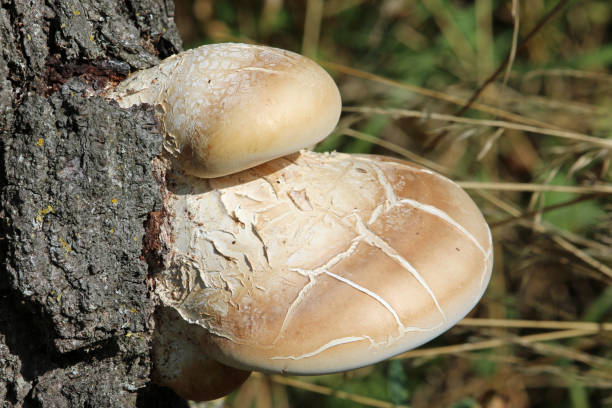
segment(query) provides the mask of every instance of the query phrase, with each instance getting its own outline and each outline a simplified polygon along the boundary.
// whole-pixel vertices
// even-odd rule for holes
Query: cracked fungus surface
[[[328,135],[336,125],[341,109],[340,94],[333,80],[322,68],[312,61],[298,54],[276,48],[232,43],[223,43],[199,47],[166,59],[156,67],[136,73],[117,86],[108,96],[116,100],[123,107],[144,103],[159,105],[163,111],[162,119],[167,135],[164,144],[165,150],[178,159],[180,164],[188,173],[201,177],[214,177],[239,171],[277,157],[294,152],[314,144]]]
[[[214,358],[237,367],[301,374],[331,372],[362,366],[415,347],[447,330],[476,304],[488,283],[492,264],[492,244],[489,229],[475,204],[456,184],[432,171],[390,158],[305,152],[281,158],[235,175],[208,180],[176,176],[164,202],[170,214],[164,227],[171,247],[165,271],[159,280],[158,291],[164,303],[175,308],[184,318],[207,329],[217,350]]]

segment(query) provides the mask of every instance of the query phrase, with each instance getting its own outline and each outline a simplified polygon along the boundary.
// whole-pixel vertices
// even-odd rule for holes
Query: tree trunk
[[[172,0],[127,0],[120,2],[104,0],[0,0],[0,131],[2,147],[0,209],[0,399],[2,407],[40,406],[47,407],[111,407],[183,405],[171,392],[148,385],[151,364],[149,349],[154,303],[146,291],[147,265],[141,253],[146,218],[160,205],[159,189],[153,178],[149,161],[161,151],[161,136],[151,110],[144,107],[125,110],[96,96],[110,80],[119,80],[132,70],[148,67],[181,49],[181,43],[173,18]]]

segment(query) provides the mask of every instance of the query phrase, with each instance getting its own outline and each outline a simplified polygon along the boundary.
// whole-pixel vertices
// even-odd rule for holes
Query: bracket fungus
[[[271,47],[230,43],[203,46],[169,57],[156,66],[131,75],[110,92],[107,96],[117,101],[123,108],[142,103],[161,106],[161,119],[166,135],[164,148],[185,172],[198,177],[216,177],[236,172],[316,144],[333,130],[340,116],[341,104],[340,94],[333,80],[325,70],[311,60],[298,54]]]
[[[311,61],[292,53],[263,47],[232,44],[206,46],[170,58],[157,67],[132,76],[110,94],[124,106],[143,102],[162,106],[162,120],[167,133],[165,156],[157,163],[164,204],[156,233],[159,268],[152,280],[162,304],[153,343],[156,381],[191,399],[211,399],[225,394],[245,380],[251,370],[292,374],[320,374],[336,372],[369,365],[425,343],[450,328],[473,308],[485,291],[492,269],[492,241],[489,229],[477,206],[458,185],[431,170],[397,159],[373,155],[321,154],[300,150],[325,137],[335,126],[340,110],[339,92],[327,74]],[[261,92],[273,88],[272,96]]]

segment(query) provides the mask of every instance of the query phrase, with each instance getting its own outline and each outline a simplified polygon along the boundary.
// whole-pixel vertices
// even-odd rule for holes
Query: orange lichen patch
[[[65,241],[60,237],[58,237],[58,241],[67,253],[69,253],[71,250],[71,246]]]
[[[50,205],[48,205],[47,208],[40,210],[38,210],[38,215],[36,218],[36,219],[38,222],[42,222],[45,216],[50,213],[55,213],[54,208]]]
[[[51,290],[49,293],[48,298],[47,298],[49,302],[54,303],[56,302],[59,303],[61,302],[62,294],[61,292],[59,293],[54,290]]]
[[[54,290],[52,290],[48,293],[50,293],[50,297],[51,297],[58,302],[61,301],[62,295],[62,293],[59,293]]]

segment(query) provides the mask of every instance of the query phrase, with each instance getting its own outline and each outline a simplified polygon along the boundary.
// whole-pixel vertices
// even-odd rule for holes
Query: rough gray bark
[[[2,154],[0,173],[2,188],[0,195],[0,407],[169,406],[177,398],[171,393],[149,386],[150,363],[149,350],[154,304],[146,289],[147,265],[142,256],[144,225],[149,213],[159,207],[160,197],[150,167],[151,159],[161,151],[161,137],[150,109],[142,108],[125,111],[95,95],[109,79],[119,80],[131,70],[148,67],[182,48],[172,17],[172,0],[115,1],[103,0],[0,0],[0,130]]]

